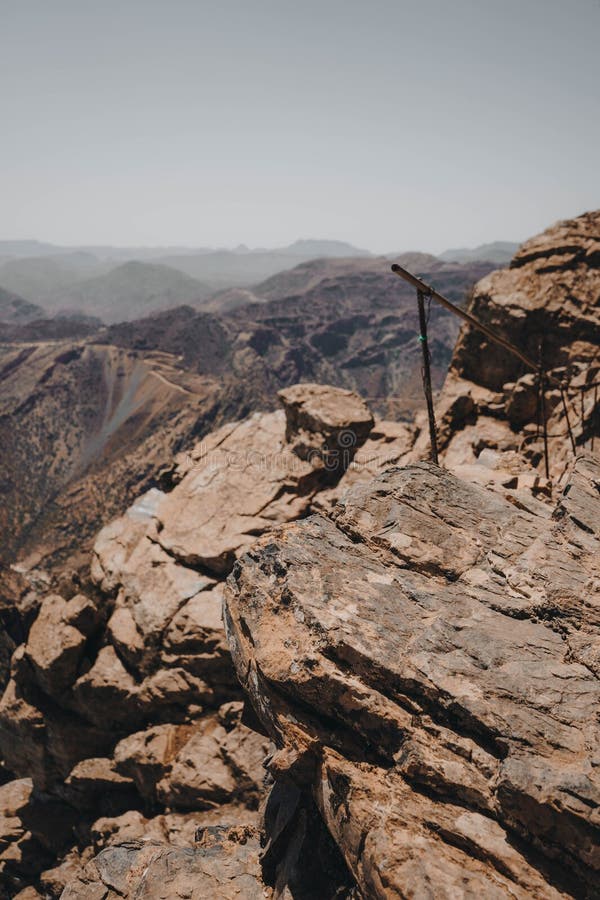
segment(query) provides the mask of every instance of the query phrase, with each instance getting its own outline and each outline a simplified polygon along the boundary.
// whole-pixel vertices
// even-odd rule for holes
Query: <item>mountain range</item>
[[[63,247],[36,241],[0,241],[0,287],[21,299],[20,320],[60,315],[91,316],[108,323],[130,320],[181,304],[214,311],[220,311],[294,292],[296,283],[303,284],[309,271],[315,283],[324,276],[385,265],[386,260],[402,256],[409,268],[435,269],[435,262],[506,262],[509,244],[484,245],[474,250],[448,251],[439,257],[417,252],[377,256],[342,241],[305,239],[285,247],[272,249],[250,249],[242,245],[234,249],[186,248],[179,247],[125,248],[106,246]],[[0,307],[0,321],[14,321],[14,311]]]
[[[446,261],[462,263],[480,261],[488,261],[500,266],[508,264],[519,248],[519,244],[514,242],[502,241],[482,244],[474,248],[467,248],[449,249],[439,254],[439,258]]]

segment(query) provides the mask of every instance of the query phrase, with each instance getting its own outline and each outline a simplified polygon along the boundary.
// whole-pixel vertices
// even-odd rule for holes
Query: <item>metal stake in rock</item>
[[[424,293],[419,288],[417,291],[420,331],[419,340],[421,343],[423,358],[422,374],[424,391],[426,399],[429,423],[429,429],[431,449],[431,458],[434,464],[439,465],[438,456],[436,426],[432,393],[430,362],[430,356],[428,344],[427,327],[427,319],[425,313]]]

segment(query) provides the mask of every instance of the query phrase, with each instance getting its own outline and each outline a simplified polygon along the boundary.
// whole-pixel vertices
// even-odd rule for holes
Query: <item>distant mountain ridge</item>
[[[481,261],[491,262],[501,265],[509,264],[521,244],[515,242],[503,241],[496,241],[494,242],[482,244],[474,248],[464,248],[450,249],[445,251],[439,255],[439,259],[450,262],[467,263]]]
[[[75,284],[62,294],[59,312],[84,311],[100,318],[107,323],[130,320],[185,304],[199,305],[202,300],[210,294],[210,288],[177,270],[161,264],[135,261],[128,261],[111,270],[106,274]]]
[[[88,314],[101,314],[98,309],[90,307],[89,298],[96,299],[95,285],[82,285],[96,278],[108,277],[107,287],[119,276],[109,277],[111,271],[125,264],[169,267],[170,277],[165,273],[146,271],[145,283],[150,292],[147,306],[140,306],[141,297],[136,290],[136,308],[128,311],[124,318],[136,317],[173,306],[172,297],[178,298],[178,303],[188,303],[223,289],[252,285],[308,259],[345,257],[358,258],[370,257],[369,251],[359,249],[345,242],[330,240],[302,239],[287,247],[268,249],[250,249],[244,246],[231,250],[225,249],[164,247],[146,248],[120,248],[104,246],[61,247],[37,241],[0,241],[0,286],[52,311],[67,308],[76,308]],[[154,295],[154,287],[166,290],[167,302],[160,307]],[[184,287],[183,278],[192,279],[200,285]],[[121,297],[121,306],[127,311],[127,289]],[[136,279],[141,282],[142,270],[138,269]],[[118,286],[122,293],[125,286],[119,282]],[[109,299],[101,296],[102,304]]]
[[[328,239],[314,239],[310,238],[297,240],[288,246],[270,248],[264,247],[252,248],[242,245],[232,249],[221,247],[195,247],[174,245],[160,246],[137,246],[121,247],[109,245],[57,245],[32,239],[18,240],[0,240],[0,259],[52,256],[68,256],[75,253],[92,254],[98,258],[123,259],[157,259],[164,256],[221,253],[229,253],[242,255],[270,253],[279,255],[320,256],[371,256],[370,251],[358,248],[347,242]]]
[[[38,308],[36,317],[49,318],[57,314],[94,316],[109,324],[139,318],[183,304],[214,312],[222,312],[308,290],[323,279],[348,275],[358,270],[380,272],[388,268],[390,260],[398,261],[412,271],[431,274],[448,265],[470,265],[483,262],[502,267],[509,262],[517,245],[505,241],[482,245],[476,249],[448,250],[440,257],[416,251],[376,256],[343,241],[306,238],[298,240],[286,247],[251,249],[244,245],[231,249],[161,247],[121,248],[106,246],[61,247],[38,241],[0,241],[0,287]],[[11,313],[5,321],[15,322]]]
[[[42,308],[29,302],[13,292],[4,289],[0,287],[0,322],[21,325],[41,317],[45,313]]]

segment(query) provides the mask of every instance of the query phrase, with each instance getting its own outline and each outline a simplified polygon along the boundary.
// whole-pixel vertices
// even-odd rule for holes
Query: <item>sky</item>
[[[294,0],[68,0],[0,0],[0,239],[34,238],[61,244],[232,246],[283,246],[299,238],[339,239],[376,252],[419,250],[434,252],[496,240],[523,240],[557,221],[600,206],[600,0]]]

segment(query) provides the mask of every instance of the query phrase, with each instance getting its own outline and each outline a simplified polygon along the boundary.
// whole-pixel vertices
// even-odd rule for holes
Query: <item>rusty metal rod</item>
[[[591,446],[592,452],[594,449],[595,435],[595,431],[598,419],[598,385],[594,385],[594,390],[593,407],[591,420],[592,428]]]
[[[430,355],[428,343],[427,326],[427,319],[425,313],[424,294],[421,290],[417,290],[420,331],[419,339],[422,347],[423,363],[422,372],[423,386],[426,399],[428,415],[431,453],[431,458],[434,464],[439,465],[438,456],[436,427],[432,391],[430,361]]]
[[[479,321],[470,314],[464,311],[454,304],[433,288],[398,264],[392,264],[391,270],[425,295],[430,296],[447,309],[484,334],[491,340],[505,349],[521,360],[524,364],[535,372],[539,372],[539,366],[510,342]],[[563,383],[549,374],[545,373],[546,380],[560,387]]]
[[[572,448],[574,455],[577,451],[576,448],[576,444],[573,432],[571,426],[565,393],[565,392],[561,385],[560,393],[569,436]]]
[[[550,481],[549,460],[548,437],[545,391],[546,373],[540,365],[540,389],[541,411],[543,434],[544,453],[545,471],[546,479]]]

